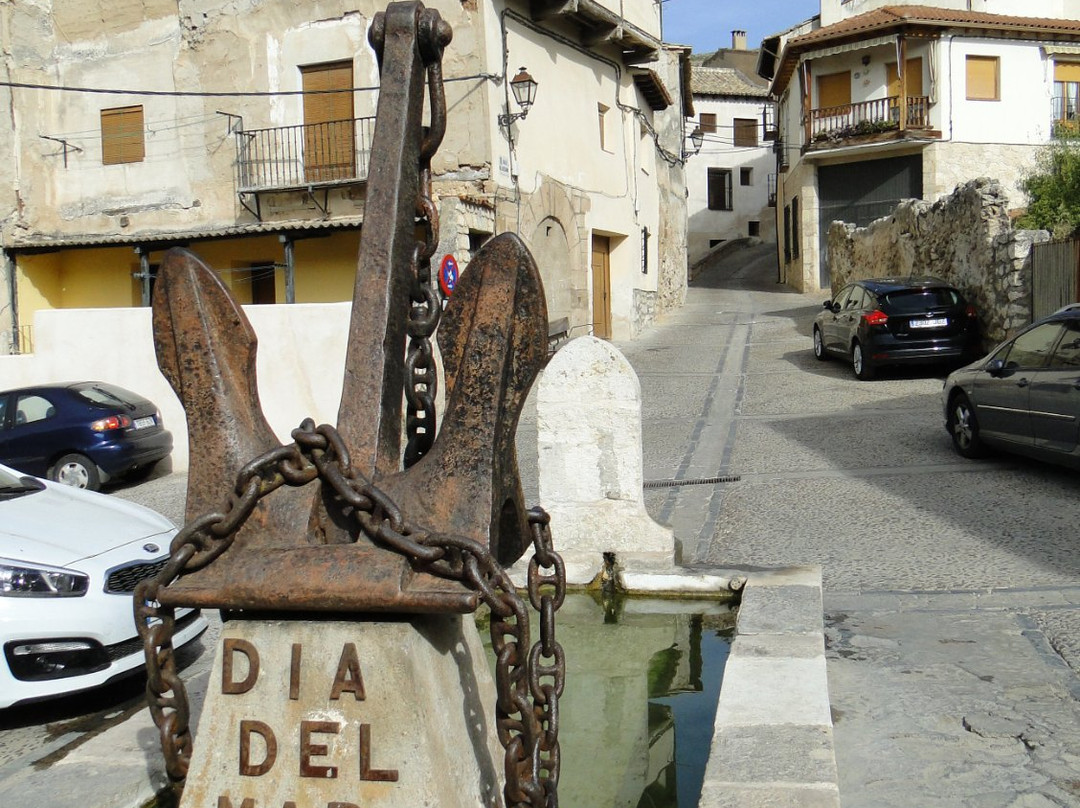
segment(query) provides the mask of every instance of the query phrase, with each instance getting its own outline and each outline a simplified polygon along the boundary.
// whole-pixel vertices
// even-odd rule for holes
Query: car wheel
[[[866,357],[860,342],[855,341],[852,350],[852,363],[855,374],[861,380],[870,380],[874,378],[875,374],[875,369],[873,364],[868,357]]]
[[[949,410],[947,427],[956,451],[963,457],[973,459],[985,455],[985,447],[979,435],[979,428],[974,409],[968,397],[962,391],[952,397]]]
[[[823,341],[820,329],[816,327],[813,330],[813,351],[816,358],[821,361],[825,361],[828,357],[827,353],[824,347]]]
[[[100,474],[95,464],[88,458],[81,454],[73,453],[61,457],[52,467],[49,472],[49,479],[73,487],[95,491],[100,488]]]

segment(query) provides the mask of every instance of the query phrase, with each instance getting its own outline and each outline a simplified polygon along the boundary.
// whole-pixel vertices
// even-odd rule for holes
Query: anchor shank
[[[415,4],[393,3],[386,9],[382,48],[382,76],[368,182],[341,402],[338,415],[338,427],[360,471],[377,479],[400,469],[406,318],[400,314],[408,309],[414,253],[417,243],[414,230],[419,184],[418,170],[422,133],[425,71],[417,43],[417,14]]]

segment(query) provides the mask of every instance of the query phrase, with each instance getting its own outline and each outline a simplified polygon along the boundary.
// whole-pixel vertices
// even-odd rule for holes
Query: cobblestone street
[[[622,348],[639,374],[644,397],[645,480],[679,482],[736,477],[732,482],[672,486],[646,492],[653,516],[674,526],[687,563],[763,567],[810,563],[823,565],[828,661],[841,796],[844,806],[1080,806],[1080,547],[1076,540],[1080,478],[1072,471],[1003,456],[974,462],[958,458],[945,431],[939,398],[944,370],[906,370],[883,374],[879,381],[859,382],[844,362],[817,362],[811,353],[810,324],[825,294],[804,297],[776,283],[775,261],[768,247],[739,250],[700,273],[684,308]]]

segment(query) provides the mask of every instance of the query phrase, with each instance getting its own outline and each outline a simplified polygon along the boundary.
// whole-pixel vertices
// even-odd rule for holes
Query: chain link
[[[186,691],[177,671],[173,650],[174,609],[158,604],[158,592],[182,574],[203,567],[226,550],[258,501],[282,485],[300,487],[318,478],[331,489],[340,503],[348,507],[362,532],[371,540],[406,557],[421,571],[460,582],[478,593],[491,612],[490,635],[495,658],[496,722],[499,739],[505,750],[505,797],[508,808],[556,808],[560,762],[558,706],[565,685],[565,656],[555,636],[555,614],[566,596],[564,563],[553,548],[547,513],[537,507],[528,514],[534,549],[528,572],[528,600],[540,614],[539,639],[530,645],[529,610],[507,573],[487,547],[467,537],[427,532],[408,523],[389,497],[352,468],[346,448],[335,428],[307,420],[293,433],[294,443],[265,453],[240,470],[233,491],[221,510],[190,521],[173,539],[169,561],[157,576],[139,583],[135,593],[135,618],[146,654],[150,711],[159,730],[169,778],[181,785],[188,772],[192,747]]]
[[[419,188],[416,206],[417,217],[423,229],[424,237],[417,244],[412,257],[413,284],[410,294],[411,303],[408,315],[409,341],[406,358],[406,445],[403,462],[405,468],[411,467],[431,449],[436,433],[435,401],[437,393],[437,375],[431,339],[439,325],[442,309],[440,300],[431,283],[431,260],[439,242],[439,217],[432,190],[431,161],[444,136],[446,124],[446,106],[440,59],[436,59],[427,69],[430,113],[430,126],[423,131],[419,162]]]

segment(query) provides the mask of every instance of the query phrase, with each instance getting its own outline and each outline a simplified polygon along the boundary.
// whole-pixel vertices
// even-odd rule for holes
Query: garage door
[[[818,167],[819,208],[820,284],[823,289],[830,287],[827,248],[827,235],[830,223],[839,220],[864,226],[877,219],[890,214],[901,200],[923,197],[922,155],[908,156]]]

